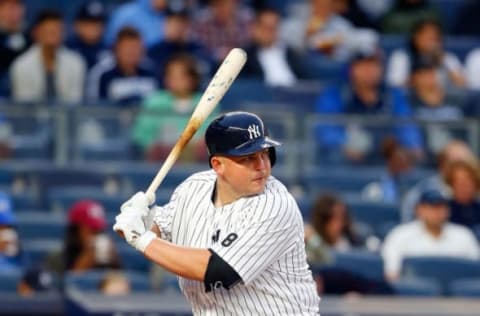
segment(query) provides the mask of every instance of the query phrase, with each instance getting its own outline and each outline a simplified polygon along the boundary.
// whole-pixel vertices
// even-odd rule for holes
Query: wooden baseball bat
[[[230,87],[233,82],[238,75],[245,63],[247,58],[245,51],[239,48],[234,48],[228,54],[208,85],[190,118],[188,123],[158,172],[146,191],[150,204],[154,204],[154,194],[167,174],[178,158],[183,150],[195,133],[217,105]]]

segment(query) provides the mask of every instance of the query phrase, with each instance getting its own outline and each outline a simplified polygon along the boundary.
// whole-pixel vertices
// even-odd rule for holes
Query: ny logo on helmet
[[[248,130],[249,134],[249,138],[252,139],[260,137],[261,135],[259,128],[259,126],[255,124],[251,124],[253,125],[249,125]]]

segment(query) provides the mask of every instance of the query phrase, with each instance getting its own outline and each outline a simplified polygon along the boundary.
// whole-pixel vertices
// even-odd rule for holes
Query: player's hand
[[[149,199],[145,193],[141,191],[135,193],[132,197],[121,205],[120,209],[122,214],[125,213],[141,213],[143,217],[144,216],[148,215],[149,209]],[[153,200],[155,200],[155,196],[153,196]]]
[[[147,229],[143,220],[142,215],[139,211],[135,212],[127,211],[129,212],[123,212],[116,216],[114,225],[113,229],[118,232],[123,232],[124,237],[127,242],[133,247],[139,251],[143,253],[152,240],[156,238],[156,234]]]

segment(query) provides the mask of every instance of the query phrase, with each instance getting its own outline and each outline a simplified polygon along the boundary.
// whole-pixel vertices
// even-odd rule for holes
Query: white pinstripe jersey
[[[284,185],[272,176],[268,179],[264,192],[258,195],[243,198],[222,207],[216,208],[211,201],[216,179],[216,173],[211,170],[194,174],[186,180],[175,190],[169,203],[162,207],[157,206],[154,220],[160,230],[162,238],[181,246],[212,249],[240,275],[242,282],[234,285],[229,291],[218,285],[214,291],[206,292],[203,282],[179,278],[180,287],[191,305],[195,315],[319,315],[319,299],[313,279],[306,260],[304,241],[303,222],[297,204]]]

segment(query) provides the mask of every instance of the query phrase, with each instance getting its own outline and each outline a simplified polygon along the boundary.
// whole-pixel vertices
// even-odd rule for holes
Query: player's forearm
[[[182,277],[199,281],[203,281],[211,254],[207,249],[197,249],[178,246],[156,237],[146,248],[144,254],[147,258],[171,272]]]

